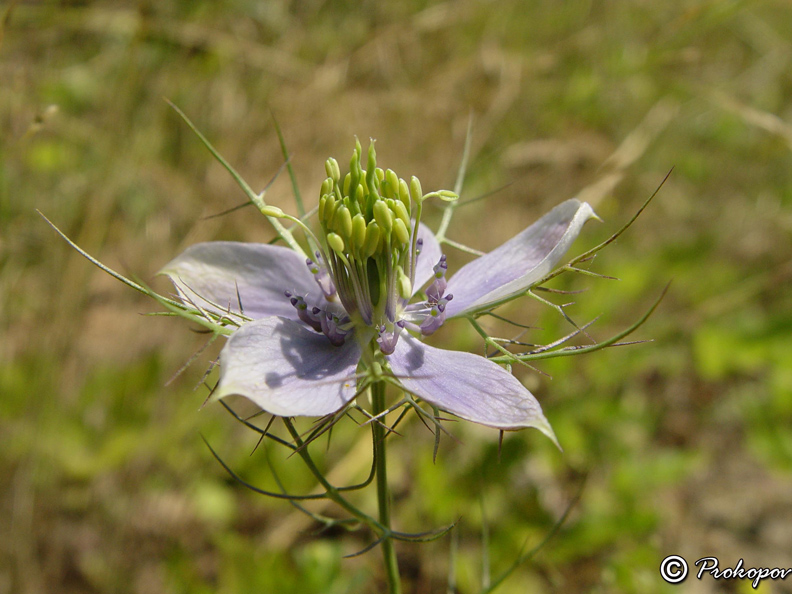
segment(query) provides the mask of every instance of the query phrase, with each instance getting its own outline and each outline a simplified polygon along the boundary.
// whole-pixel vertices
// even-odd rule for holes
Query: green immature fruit
[[[409,241],[410,235],[406,225],[404,223],[400,218],[394,219],[393,228],[393,234],[395,239],[403,245],[406,245]]]
[[[373,214],[376,221],[380,227],[386,234],[390,233],[393,227],[393,214],[385,202],[381,200],[377,200],[374,204],[373,209]]]
[[[404,272],[400,265],[397,269],[397,280],[399,296],[403,299],[409,299],[412,294],[412,286],[409,278]]]
[[[423,195],[421,186],[420,182],[417,177],[413,176],[412,175],[410,183],[410,191],[414,200],[421,202],[423,201]]]
[[[348,239],[351,235],[352,231],[352,217],[349,209],[345,205],[341,205],[337,210],[334,219],[334,227],[336,231],[340,233],[343,237]]]
[[[361,214],[356,214],[352,219],[351,243],[354,248],[358,249],[362,249],[365,243],[366,233],[366,224],[365,217]]]
[[[285,216],[284,211],[278,207],[274,206],[266,205],[260,209],[260,212],[266,216],[278,218],[281,218]]]
[[[343,255],[345,245],[343,239],[337,234],[332,232],[327,234],[326,238],[328,246],[335,252],[340,255]]]
[[[404,179],[399,179],[399,184],[398,188],[399,192],[399,198],[406,208],[409,213],[411,210],[411,199],[409,189],[407,184]]]
[[[340,170],[338,163],[333,157],[327,159],[325,163],[325,169],[328,177],[332,180],[337,183],[341,179]]]
[[[334,183],[332,179],[328,177],[323,182],[320,189],[320,197],[331,193],[333,189]]]
[[[410,220],[410,215],[407,209],[404,204],[400,201],[394,201],[392,206],[392,210],[401,221],[404,222],[405,226],[409,229],[411,221]]]
[[[399,196],[399,181],[398,177],[394,171],[389,168],[385,173],[385,186],[384,195],[389,198],[394,198]]]
[[[378,225],[375,221],[370,221],[366,228],[364,244],[361,251],[363,256],[367,258],[373,256],[376,252],[379,245],[380,235],[380,229]]]

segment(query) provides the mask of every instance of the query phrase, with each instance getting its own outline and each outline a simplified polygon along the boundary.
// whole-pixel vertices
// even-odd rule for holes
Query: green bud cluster
[[[366,324],[380,324],[386,318],[393,321],[397,301],[411,298],[416,260],[416,230],[423,200],[431,196],[447,200],[457,198],[452,192],[442,191],[423,195],[419,180],[413,176],[409,182],[397,176],[393,170],[377,167],[375,146],[372,140],[365,155],[358,139],[349,164],[349,171],[343,178],[338,162],[332,157],[325,162],[326,178],[321,185],[318,209],[318,217],[329,265],[341,300],[349,313],[359,312]]]
[[[420,183],[415,177],[408,183],[391,170],[384,170],[376,166],[376,152],[372,141],[366,156],[366,170],[362,167],[363,150],[357,140],[350,163],[350,171],[342,179],[338,162],[332,157],[325,162],[327,177],[321,185],[318,215],[325,238],[334,233],[334,238],[328,241],[328,246],[336,252],[341,251],[356,259],[363,259],[380,256],[393,249],[402,250],[406,249],[410,240],[414,204],[423,200]],[[338,239],[342,240],[344,248],[336,249],[340,245]]]

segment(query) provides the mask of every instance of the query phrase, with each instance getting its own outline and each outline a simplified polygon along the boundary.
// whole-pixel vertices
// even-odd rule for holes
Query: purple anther
[[[321,330],[332,344],[335,346],[343,346],[348,331],[340,328],[339,326],[341,322],[337,316],[335,316],[328,312],[326,315],[320,316]]]
[[[319,286],[326,299],[330,300],[335,295],[336,291],[332,278],[327,268],[322,262],[320,252],[316,251],[317,262],[315,262],[309,258],[306,259],[306,264],[309,270],[313,275],[315,280]]]
[[[394,351],[401,332],[405,326],[405,322],[400,320],[394,324],[393,331],[388,332],[385,325],[380,326],[379,331],[379,336],[377,339],[381,352],[386,355],[391,355]]]
[[[420,328],[421,333],[426,336],[433,334],[438,329],[442,326],[445,320],[445,303],[442,308],[438,304],[432,307],[431,311],[421,323]]]
[[[453,295],[449,294],[438,301],[436,306],[439,311],[444,314],[447,305],[449,301],[453,300]]]
[[[447,258],[445,254],[442,254],[437,264],[433,268],[434,273],[436,278],[440,278],[444,276],[447,270]]]
[[[308,306],[303,297],[294,294],[289,291],[284,292],[289,298],[290,303],[297,310],[297,314],[300,320],[318,332],[322,331],[321,325],[318,317],[315,312],[318,308],[313,308],[309,311]]]
[[[426,289],[426,293],[429,303],[434,304],[438,303],[442,297],[447,287],[447,282],[445,279],[447,268],[446,256],[442,255],[438,263],[433,268],[435,281]]]
[[[418,238],[416,241],[416,256],[419,256],[422,250],[424,241],[423,242],[423,238]]]

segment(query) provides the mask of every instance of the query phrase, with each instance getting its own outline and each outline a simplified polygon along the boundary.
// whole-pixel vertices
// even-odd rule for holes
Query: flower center
[[[417,237],[423,200],[431,195],[447,200],[456,199],[456,194],[444,190],[423,196],[419,180],[413,176],[409,184],[394,172],[377,167],[374,142],[369,145],[365,170],[363,166],[363,150],[357,139],[348,172],[342,179],[338,162],[332,157],[325,162],[327,177],[321,185],[318,216],[321,232],[317,237],[322,244],[316,252],[316,261],[308,259],[306,263],[327,301],[338,299],[346,312],[342,317],[316,307],[309,307],[303,297],[286,292],[301,320],[316,330],[325,333],[333,344],[341,344],[355,326],[365,326],[375,329],[380,349],[386,354],[392,353],[402,329],[406,327],[429,335],[443,324],[445,305],[453,296],[444,296],[446,263],[444,255],[434,268],[435,280],[428,289],[426,302],[408,306],[413,293],[416,267],[423,241]]]
[[[326,161],[327,178],[322,185],[318,213],[323,238],[326,243],[327,264],[342,304],[354,321],[370,326],[377,326],[387,322],[394,323],[398,306],[404,305],[411,296],[417,253],[416,236],[418,220],[412,217],[413,203],[419,203],[423,198],[417,178],[413,178],[411,187],[391,170],[384,171],[376,166],[376,154],[373,143],[368,147],[367,169],[363,169],[361,144],[357,142],[351,159],[349,172],[342,180],[338,164],[333,158]]]

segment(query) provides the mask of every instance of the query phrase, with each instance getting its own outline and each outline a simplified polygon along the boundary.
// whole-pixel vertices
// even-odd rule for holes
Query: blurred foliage
[[[194,390],[217,347],[169,385],[163,386],[203,342],[177,321],[137,315],[157,310],[70,251],[34,212],[38,208],[81,245],[112,267],[166,289],[156,270],[192,242],[215,239],[263,241],[272,237],[263,220],[243,212],[205,220],[242,202],[244,196],[161,98],[177,103],[253,185],[262,188],[283,163],[272,117],[279,119],[305,199],[312,205],[327,155],[346,159],[354,135],[376,137],[380,162],[433,188],[452,186],[470,113],[474,122],[473,152],[462,200],[493,194],[458,209],[449,236],[481,249],[492,249],[559,201],[581,193],[607,222],[589,225],[573,249],[592,247],[630,217],[673,166],[674,170],[655,202],[630,231],[594,260],[590,270],[620,278],[620,282],[568,275],[553,282],[554,289],[586,291],[579,295],[549,295],[580,323],[602,316],[588,331],[606,338],[638,318],[670,279],[674,282],[660,309],[635,338],[654,342],[540,363],[541,374],[514,370],[539,398],[565,449],[562,455],[536,432],[508,433],[499,452],[497,432],[455,422],[432,462],[432,435],[413,419],[391,443],[396,529],[425,530],[458,520],[455,557],[450,536],[430,544],[398,547],[408,592],[446,592],[450,564],[459,592],[479,592],[485,558],[494,576],[547,534],[585,482],[580,502],[559,534],[497,590],[501,592],[668,592],[657,571],[667,554],[720,557],[723,564],[787,568],[792,547],[792,347],[791,238],[792,230],[792,10],[786,1],[680,0],[665,3],[576,1],[343,2],[330,1],[7,2],[0,7],[0,385],[0,592],[378,592],[382,585],[378,553],[342,559],[369,544],[364,533],[323,532],[286,503],[266,501],[235,484],[200,443],[203,434],[240,476],[264,488],[277,489],[276,474],[291,492],[308,492],[316,486],[282,451],[262,445],[214,404],[201,411],[205,388]],[[355,482],[368,472],[368,433],[351,422],[340,425],[326,451],[315,449],[334,481]],[[545,343],[571,331],[558,313],[531,301],[499,312],[536,327],[521,339]],[[462,322],[437,337],[448,347],[481,351],[480,341]],[[281,175],[268,192],[272,203],[291,210],[290,182]],[[492,332],[515,337],[515,328],[483,318]],[[362,493],[359,502],[373,510],[372,494]],[[466,257],[450,252],[451,270]],[[429,211],[428,223],[439,223],[439,210]]]

